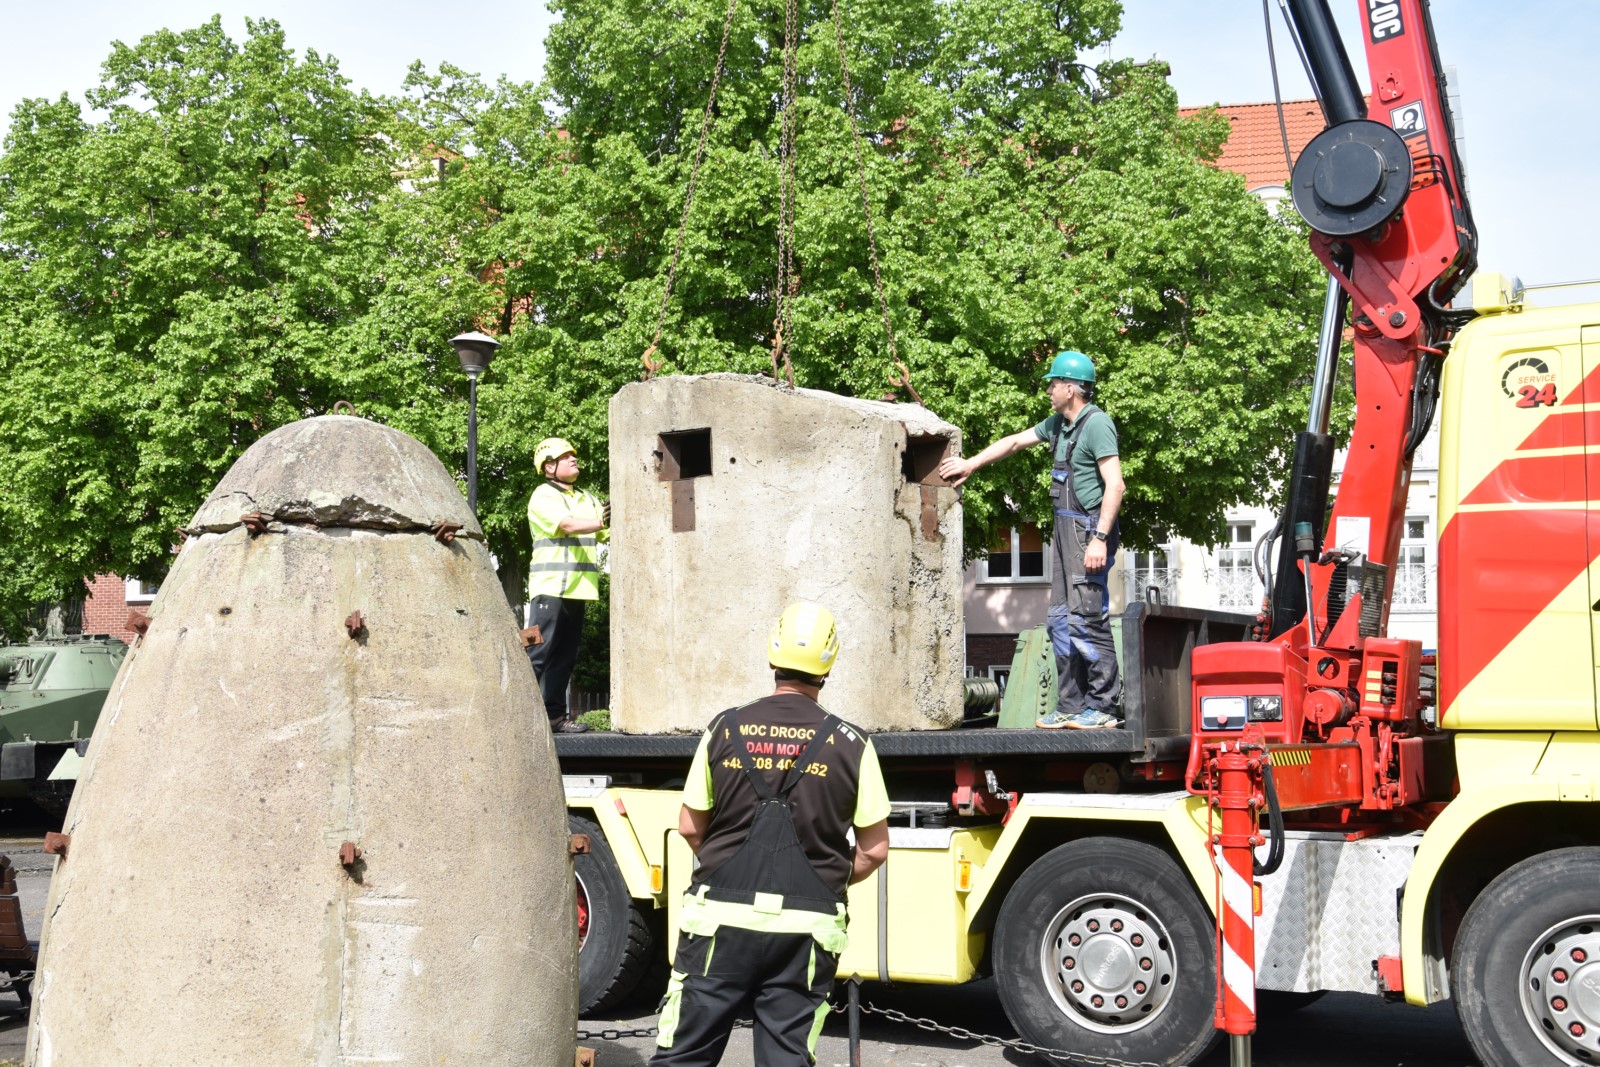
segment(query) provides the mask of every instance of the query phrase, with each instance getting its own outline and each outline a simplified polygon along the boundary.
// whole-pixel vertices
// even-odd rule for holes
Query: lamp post
[[[469,410],[467,456],[468,507],[476,516],[477,500],[476,456],[477,449],[476,396],[478,378],[487,371],[495,351],[500,347],[500,343],[479,331],[470,331],[452,338],[450,342],[455,349],[464,371],[469,379]]]

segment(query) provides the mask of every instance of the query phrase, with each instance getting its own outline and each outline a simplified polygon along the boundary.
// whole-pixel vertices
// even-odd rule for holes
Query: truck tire
[[[651,957],[657,946],[646,913],[632,900],[613,853],[599,827],[591,821],[569,813],[570,833],[589,835],[590,852],[574,856],[579,932],[579,1014],[589,1016],[609,1010],[627,998],[651,969]]]
[[[1215,930],[1211,915],[1176,862],[1163,851],[1143,842],[1101,837],[1060,845],[1030,866],[1007,895],[1001,907],[994,936],[993,963],[1002,1004],[1012,1024],[1027,1041],[1044,1047],[1106,1059],[1178,1065],[1198,1060],[1217,1037],[1213,1019],[1216,982]]]
[[[1495,878],[1467,909],[1452,953],[1451,986],[1461,1024],[1473,1049],[1487,1067],[1539,1067],[1562,1064],[1600,1063],[1600,847],[1573,847],[1545,853],[1518,863]]]

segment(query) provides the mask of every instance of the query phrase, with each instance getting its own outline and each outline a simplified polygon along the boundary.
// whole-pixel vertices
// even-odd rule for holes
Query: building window
[[[1412,516],[1406,518],[1402,525],[1402,537],[1396,560],[1393,603],[1397,608],[1425,608],[1431,605],[1434,581],[1427,518]]]
[[[1141,600],[1156,599],[1158,603],[1171,604],[1175,602],[1175,577],[1168,552],[1162,550],[1151,552],[1131,552],[1130,556],[1135,594]]]
[[[129,577],[126,581],[125,602],[129,604],[140,604],[152,602],[160,589],[160,582],[151,582]]]
[[[1001,531],[984,561],[983,581],[994,583],[1039,584],[1048,581],[1045,545],[1038,527],[1032,524]]]
[[[1256,610],[1260,605],[1262,594],[1254,569],[1253,554],[1253,524],[1249,522],[1230,522],[1228,526],[1228,541],[1218,552],[1218,607],[1249,611]]]

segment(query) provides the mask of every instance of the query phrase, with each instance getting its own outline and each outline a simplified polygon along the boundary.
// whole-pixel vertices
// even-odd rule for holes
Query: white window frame
[[[1249,519],[1228,519],[1227,524],[1227,541],[1216,550],[1217,604],[1222,610],[1254,611],[1259,608],[1263,592],[1255,572],[1254,545],[1256,523]],[[1251,593],[1247,603],[1230,603],[1227,574],[1237,574],[1242,569],[1247,578]],[[1241,530],[1245,533],[1242,541],[1238,535]]]
[[[1052,542],[1040,532],[1040,539],[1042,563],[1042,574],[1037,576],[991,576],[989,572],[989,552],[979,559],[978,583],[985,585],[1008,586],[1046,586],[1050,583],[1051,568]],[[1009,527],[1010,545],[1010,553],[1014,562],[1013,569],[1017,569],[1014,563],[1020,559],[1020,527]]]
[[[1177,598],[1177,555],[1172,544],[1163,544],[1152,550],[1138,551],[1124,548],[1119,551],[1126,554],[1125,566],[1129,575],[1127,589],[1132,589],[1131,598],[1141,602],[1145,601],[1149,586],[1156,583],[1162,590],[1162,604],[1175,605]],[[1161,583],[1142,582],[1139,575],[1153,571],[1164,573],[1166,579]],[[1162,563],[1161,567],[1143,568],[1139,566],[1140,556],[1147,556]]]
[[[148,604],[154,600],[159,591],[160,583],[146,583],[136,578],[126,578],[125,583],[125,604]]]
[[[1437,559],[1433,536],[1432,521],[1428,516],[1407,514],[1402,520],[1392,585],[1391,611],[1425,613],[1437,609]],[[1408,550],[1421,550],[1426,595],[1420,600],[1401,600],[1400,595],[1400,579]],[[1410,537],[1408,528],[1414,522],[1422,524],[1421,537]]]
[[[991,665],[986,668],[986,676],[996,681],[1000,698],[1004,697],[1012,667],[1011,663],[996,665]]]

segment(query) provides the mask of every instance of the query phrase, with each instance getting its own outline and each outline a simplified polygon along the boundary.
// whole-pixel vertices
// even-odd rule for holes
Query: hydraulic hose
[[[1269,852],[1267,860],[1263,863],[1258,859],[1254,861],[1254,873],[1258,878],[1273,873],[1280,867],[1284,857],[1285,838],[1281,808],[1275,785],[1270,757],[1264,754],[1263,771],[1264,790],[1268,806],[1269,834]]]

